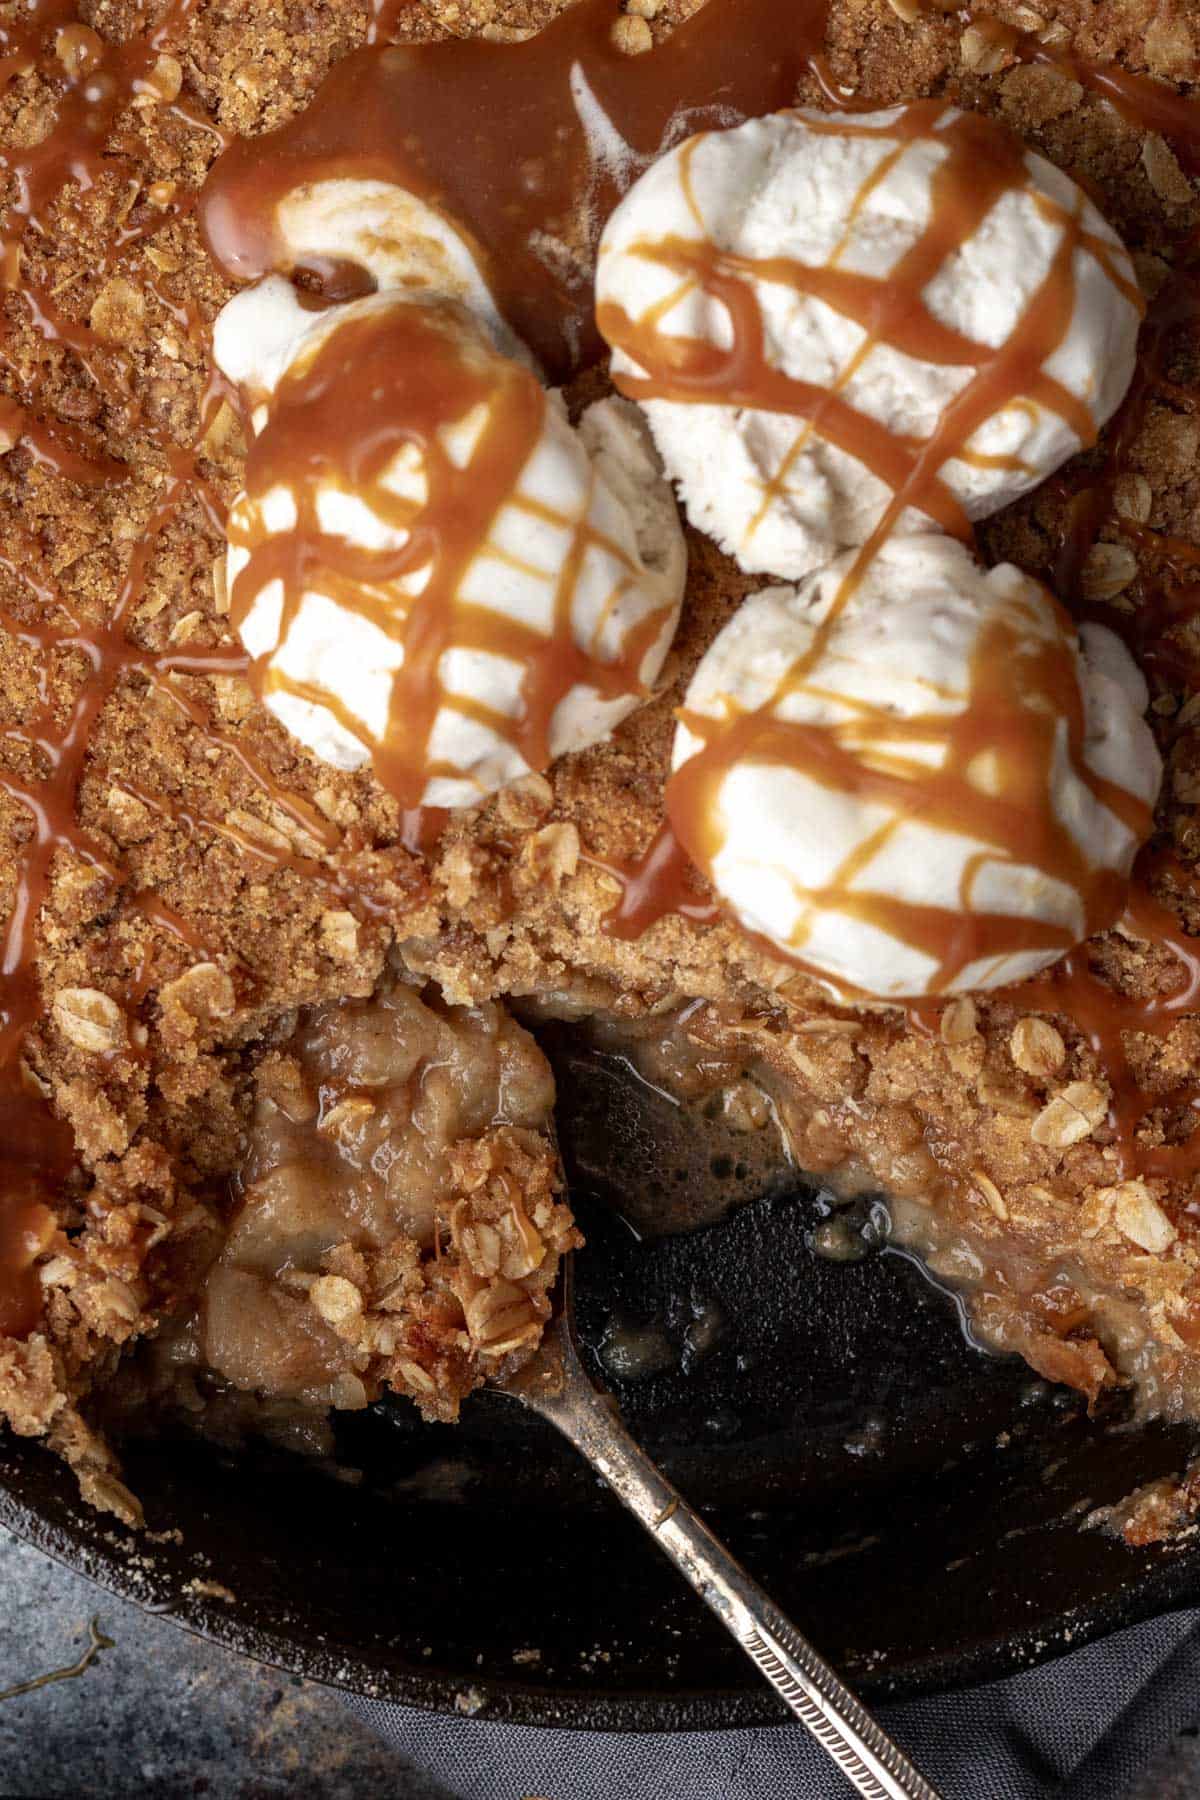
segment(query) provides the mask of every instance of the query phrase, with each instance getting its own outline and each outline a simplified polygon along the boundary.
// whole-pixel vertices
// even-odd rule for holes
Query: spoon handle
[[[563,1378],[556,1391],[527,1389],[521,1397],[569,1439],[659,1544],[793,1712],[860,1793],[870,1800],[940,1800],[936,1790],[923,1778],[832,1669],[722,1544],[629,1434],[612,1399],[593,1388],[572,1350],[564,1358]]]

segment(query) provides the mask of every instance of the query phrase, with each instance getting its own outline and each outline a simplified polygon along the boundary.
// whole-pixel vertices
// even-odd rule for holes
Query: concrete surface
[[[115,1641],[79,1679],[63,1681],[0,1703],[0,1795],[5,1800],[175,1800],[192,1795],[218,1800],[257,1800],[302,1794],[305,1800],[347,1800],[366,1795],[398,1800],[449,1800],[357,1721],[331,1691],[267,1669],[202,1642],[163,1618],[154,1617],[110,1596],[0,1531],[0,1691],[44,1671],[72,1663],[88,1643],[88,1620],[97,1614],[102,1630]]]
[[[266,1669],[196,1639],[173,1624],[113,1598],[0,1531],[0,1690],[75,1661],[88,1643],[88,1621],[94,1614],[116,1647],[103,1651],[83,1675],[0,1702],[0,1800],[178,1800],[195,1795],[215,1800],[272,1800],[276,1796],[303,1796],[303,1800],[454,1800],[412,1768],[350,1714],[334,1692]],[[1126,1800],[1200,1800],[1200,1739],[1189,1735],[1166,1747]],[[664,1795],[661,1800],[691,1800],[687,1795]]]

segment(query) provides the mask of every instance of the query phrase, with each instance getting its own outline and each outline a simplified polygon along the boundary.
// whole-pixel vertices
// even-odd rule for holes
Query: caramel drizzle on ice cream
[[[438,719],[456,712],[514,748],[532,771],[549,766],[556,709],[577,685],[607,700],[639,692],[642,662],[671,617],[672,600],[649,610],[622,635],[614,655],[579,643],[572,614],[584,568],[596,551],[619,572],[600,609],[596,638],[640,573],[619,546],[588,521],[589,490],[572,516],[525,492],[521,480],[543,436],[550,398],[528,368],[491,350],[458,307],[414,306],[401,301],[346,319],[292,364],[273,394],[266,423],[247,456],[246,494],[231,518],[230,542],[250,555],[233,582],[231,618],[240,627],[265,588],[277,583],[284,597],[277,641],[283,647],[308,594],[315,592],[364,619],[402,649],[403,659],[392,675],[386,730],[377,738],[328,686],[296,679],[281,669],[278,651],[252,666],[252,680],[264,697],[278,690],[324,708],[369,751],[378,778],[407,807],[418,807],[430,778],[470,778],[470,771],[433,753]],[[546,630],[466,596],[467,576],[481,554],[522,569],[513,551],[502,549],[496,524],[509,511],[562,534],[562,558],[554,572],[527,567],[528,577],[549,583],[550,615]],[[518,710],[502,712],[448,684],[449,652],[502,659],[521,669]],[[322,503],[333,492],[366,507],[398,547],[368,547],[322,529]],[[285,532],[270,529],[268,498],[283,488],[296,506],[296,523]],[[412,471],[414,492],[395,478],[398,461]],[[468,450],[455,448],[466,426],[473,440]]]
[[[803,889],[804,913],[789,947],[801,961],[815,911],[835,911],[879,929],[928,957],[936,967],[927,991],[944,993],[973,965],[987,965],[1020,951],[1065,952],[1073,943],[1110,926],[1121,913],[1128,882],[1117,871],[1093,865],[1049,805],[1051,776],[1063,752],[1060,731],[1066,725],[1066,758],[1097,800],[1119,816],[1137,842],[1149,835],[1152,810],[1132,794],[1098,776],[1084,761],[1084,717],[1069,620],[1062,615],[1062,634],[1048,640],[1029,635],[1010,611],[981,628],[962,710],[897,718],[883,708],[859,704],[851,720],[835,724],[802,723],[778,716],[790,696],[803,693],[815,668],[811,655],[794,665],[766,710],[731,714],[719,724],[706,715],[683,710],[682,721],[707,747],[676,771],[666,791],[673,828],[701,867],[712,867],[725,841],[719,788],[734,763],[797,769],[809,780],[888,810],[888,820],[860,842],[822,889]],[[970,836],[984,846],[967,861],[954,907],[918,904],[863,884],[868,870],[906,819],[916,816],[928,827]],[[999,862],[1032,869],[1076,891],[1081,909],[1078,929],[1014,912],[991,912],[977,903],[974,884]]]
[[[380,47],[376,39],[407,24],[406,8],[377,7],[369,45],[336,65],[304,112],[268,136],[234,144],[217,160],[200,198],[200,218],[208,248],[225,273],[241,281],[291,267],[278,222],[281,203],[306,184],[345,176],[384,180],[414,193],[443,213],[471,246],[501,311],[554,377],[576,368],[601,349],[592,319],[591,269],[600,228],[611,207],[648,161],[703,120],[724,122],[791,101],[824,42],[825,0],[716,0],[644,56],[624,55],[613,40],[619,16],[614,0],[580,0],[519,47],[473,39]],[[525,664],[523,717],[515,722],[490,713],[479,721],[517,745],[532,768],[547,766],[549,720],[575,679],[611,695],[637,690],[636,671],[664,618],[645,619],[607,671],[579,655],[564,630],[573,572],[566,568],[559,590],[559,628],[547,643],[477,608],[468,619],[456,583],[486,538],[494,511],[510,496],[530,439],[525,422],[538,389],[515,368],[488,401],[497,420],[491,480],[476,457],[461,480],[441,468],[440,490],[421,517],[420,534],[437,536],[433,581],[402,618],[390,611],[382,589],[412,565],[412,548],[393,556],[358,552],[320,532],[310,506],[284,543],[256,534],[252,565],[235,580],[234,617],[242,620],[274,565],[286,591],[283,637],[304,599],[301,563],[320,567],[317,589],[406,644],[382,746],[366,738],[361,722],[325,687],[306,688],[264,661],[257,666],[258,684],[322,706],[367,747],[382,781],[410,807],[421,797],[423,756],[441,703],[469,713],[472,704],[442,687],[437,658],[467,627],[472,645]],[[356,411],[347,399],[355,374],[346,362],[343,392],[325,389],[322,479],[353,493],[349,472],[372,483],[371,508],[395,524],[414,520],[369,472],[378,448],[376,402]],[[262,493],[267,466],[284,483],[315,466],[298,442],[313,414],[313,387],[337,350],[328,347],[313,366],[303,398],[289,382],[273,398],[270,423],[250,456],[251,479]],[[390,374],[388,407],[436,461],[433,396],[411,368]],[[366,325],[356,339],[381,354],[383,335],[414,338],[425,326],[393,320]],[[307,268],[331,297],[329,268]],[[451,361],[440,343],[434,357],[444,372]],[[339,292],[347,292],[343,268],[333,273]],[[426,775],[462,773],[425,764]]]
[[[1193,1129],[1200,1102],[1200,1081],[1189,1081],[1170,1093],[1150,1074],[1136,1074],[1130,1032],[1164,1040],[1200,1003],[1200,942],[1187,933],[1170,904],[1179,893],[1194,893],[1196,879],[1170,856],[1147,849],[1136,864],[1122,922],[1129,935],[1163,947],[1178,964],[1178,980],[1164,993],[1138,1002],[1117,993],[1087,943],[1080,944],[1043,976],[1012,991],[1014,1004],[1060,1016],[1081,1032],[1112,1092],[1108,1129],[1120,1173],[1186,1179],[1200,1169],[1200,1132]],[[1076,487],[1059,556],[1047,576],[1076,612],[1097,617],[1124,637],[1151,679],[1196,691],[1195,659],[1178,634],[1200,611],[1200,550],[1176,537],[1116,515],[1117,532],[1138,551],[1139,573],[1119,609],[1082,600],[1080,572],[1111,512],[1115,485],[1130,467],[1133,448],[1151,401],[1194,411],[1199,402],[1194,382],[1182,387],[1168,373],[1168,352],[1181,333],[1194,333],[1200,323],[1200,276],[1185,271],[1172,276],[1149,310],[1131,392],[1108,432],[1108,452],[1099,474],[1086,469],[1072,476]],[[1190,173],[1200,170],[1200,107],[1195,98],[1119,67],[1099,65],[965,7],[956,15],[1016,60],[1055,66],[1098,94],[1139,130],[1162,133]],[[625,872],[622,900],[609,918],[619,935],[637,936],[675,904],[681,848],[668,823],[638,863]],[[647,877],[660,866],[674,871],[670,882],[657,897]],[[1160,1122],[1152,1133],[1166,1140],[1156,1145],[1144,1134],[1153,1114]]]
[[[930,220],[913,246],[885,277],[803,264],[791,258],[752,259],[722,251],[709,236],[646,240],[633,253],[679,276],[672,298],[697,288],[721,305],[730,325],[728,345],[665,333],[656,308],[638,320],[610,301],[597,309],[602,332],[643,371],[617,375],[617,386],[631,398],[766,409],[799,420],[797,435],[772,484],[781,486],[798,451],[816,433],[858,460],[892,492],[878,524],[853,561],[808,648],[761,707],[743,712],[726,696],[720,721],[688,710],[680,716],[703,747],[670,778],[665,797],[670,826],[699,867],[711,872],[724,846],[721,786],[738,763],[792,767],[829,789],[887,805],[892,818],[843,861],[824,891],[805,895],[807,920],[815,907],[851,915],[933,958],[933,991],[948,989],[967,967],[1025,949],[1066,950],[1075,939],[1061,925],[974,909],[971,888],[981,868],[996,861],[1034,868],[1078,892],[1088,935],[1113,923],[1123,904],[1124,880],[1089,864],[1051,809],[1058,718],[1066,721],[1071,764],[1077,775],[1140,839],[1150,830],[1150,811],[1131,795],[1100,780],[1084,763],[1082,703],[1068,622],[1053,645],[1029,645],[1007,622],[982,631],[963,712],[898,721],[882,707],[866,708],[847,725],[800,724],[780,717],[789,697],[809,683],[861,578],[907,508],[917,508],[959,538],[970,539],[970,523],[941,476],[986,420],[1021,396],[1061,416],[1083,445],[1094,442],[1098,431],[1089,407],[1046,371],[1074,316],[1076,255],[1093,255],[1117,290],[1140,307],[1136,289],[1110,244],[1087,230],[1078,212],[1039,195],[1038,204],[1059,232],[1049,269],[1004,343],[993,349],[938,321],[923,298],[929,285],[1004,197],[1029,185],[1024,148],[1008,130],[976,114],[950,114],[941,102],[919,100],[888,123],[806,120],[807,128],[910,144],[932,140],[946,152],[931,176]],[[932,364],[973,370],[927,440],[898,435],[857,409],[845,396],[845,384],[878,344]],[[955,909],[916,905],[858,885],[862,872],[912,813],[944,830],[977,838],[988,848],[970,863]],[[807,383],[770,361],[756,283],[783,285],[850,318],[865,334],[839,381],[828,387]],[[697,136],[680,154],[680,181],[690,194],[690,163],[703,139]],[[905,742],[940,747],[931,765],[904,757]],[[803,921],[789,947],[802,960],[808,927]],[[876,170],[855,197],[853,217],[880,176]],[[986,792],[975,774],[982,756],[990,767]]]

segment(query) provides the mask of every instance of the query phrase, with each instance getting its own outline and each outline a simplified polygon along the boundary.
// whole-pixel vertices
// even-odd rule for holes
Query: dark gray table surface
[[[79,1679],[60,1682],[0,1703],[0,1800],[170,1800],[202,1795],[211,1800],[266,1800],[272,1796],[303,1795],[305,1800],[348,1800],[359,1795],[398,1800],[448,1800],[352,1716],[334,1693],[204,1644],[164,1618],[150,1616],[108,1595],[0,1531],[0,1690],[76,1659],[88,1641],[88,1620],[94,1615],[114,1642]],[[1185,1737],[1167,1746],[1127,1800],[1200,1800],[1200,1739]],[[686,1795],[664,1795],[661,1800],[689,1800]]]

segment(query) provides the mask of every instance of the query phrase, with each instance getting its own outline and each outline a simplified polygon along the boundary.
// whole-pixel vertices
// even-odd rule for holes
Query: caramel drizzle
[[[193,510],[210,531],[223,536],[225,507],[202,467],[205,439],[229,393],[219,377],[211,377],[200,403],[195,441],[183,449],[147,418],[130,358],[69,315],[23,271],[27,245],[54,232],[55,216],[79,194],[123,173],[131,178],[128,204],[97,272],[105,278],[128,267],[128,254],[194,205],[194,195],[159,189],[139,214],[131,164],[136,134],[121,123],[128,103],[144,95],[220,143],[225,140],[207,116],[185,96],[167,97],[157,59],[180,40],[198,0],[174,0],[153,28],[111,45],[74,19],[70,0],[35,0],[16,23],[0,27],[0,92],[33,74],[54,90],[54,116],[48,133],[32,148],[0,148],[0,166],[15,191],[1,243],[0,269],[38,337],[79,364],[102,402],[115,410],[125,430],[145,433],[162,456],[168,470],[160,501],[141,532],[108,617],[99,623],[80,615],[31,547],[27,560],[0,565],[28,594],[33,609],[0,606],[0,629],[41,661],[40,699],[31,716],[0,731],[0,791],[29,817],[29,833],[16,850],[15,888],[0,940],[0,1153],[5,1177],[0,1199],[0,1334],[23,1335],[36,1325],[42,1301],[34,1260],[54,1243],[66,1247],[48,1202],[72,1176],[74,1136],[42,1099],[25,1063],[44,1012],[37,969],[37,924],[59,853],[72,854],[120,890],[128,877],[78,821],[78,788],[88,769],[93,730],[108,701],[127,678],[143,681],[246,773],[264,797],[328,853],[340,836],[307,802],[287,791],[218,722],[182,677],[242,673],[248,661],[237,645],[148,651],[129,637],[156,547],[176,519]],[[17,359],[0,340],[0,369],[17,391],[0,398],[0,445],[82,488],[116,486],[127,478],[125,465],[96,448],[89,431],[39,417],[39,388],[20,389]],[[198,935],[161,897],[125,889],[122,902],[192,955],[205,950]],[[255,842],[244,845],[271,868],[293,867],[351,905],[344,884],[320,865]],[[205,346],[207,333],[197,312],[154,281],[157,298],[192,345]],[[82,659],[84,678],[62,717],[50,689],[51,669],[73,656]],[[135,1005],[154,983],[149,950],[124,999]],[[193,823],[182,804],[138,796],[185,826]],[[212,833],[218,823],[196,820]]]
[[[51,235],[54,212],[72,190],[84,194],[107,177],[124,172],[131,176],[130,207],[114,235],[99,273],[109,274],[125,254],[189,211],[195,196],[161,195],[150,216],[131,223],[128,215],[138,194],[129,163],[137,144],[133,129],[118,127],[129,104],[144,98],[224,144],[225,137],[202,110],[181,94],[169,99],[158,68],[160,56],[183,36],[200,0],[171,0],[155,28],[147,32],[143,13],[126,43],[110,45],[75,17],[75,0],[33,0],[19,20],[0,25],[0,91],[32,73],[55,83],[58,89],[50,130],[32,147],[0,147],[0,169],[11,181],[15,193],[8,206],[8,226],[0,236],[0,265],[4,287],[19,294],[35,328],[47,341],[68,345],[101,390],[112,385],[99,368],[102,360],[113,370],[120,398],[132,400],[132,372],[108,346],[100,347],[87,327],[70,319],[57,304],[56,295],[36,285],[22,268],[27,238]],[[0,365],[12,370],[11,360],[0,350]]]
[[[264,696],[278,690],[324,707],[369,751],[378,778],[407,808],[418,808],[431,778],[471,779],[469,770],[431,755],[430,742],[442,710],[459,713],[513,748],[533,771],[549,766],[556,709],[576,686],[592,688],[603,701],[642,691],[639,671],[647,652],[666,627],[672,603],[650,609],[625,633],[615,656],[603,656],[598,642],[580,646],[572,612],[585,565],[595,551],[619,571],[600,608],[596,637],[641,573],[625,552],[588,521],[594,469],[578,515],[561,512],[521,491],[520,482],[546,428],[547,395],[530,371],[478,344],[464,350],[459,310],[396,304],[341,323],[275,390],[266,426],[249,451],[246,469],[247,506],[231,522],[231,540],[251,553],[233,584],[231,618],[240,629],[263,588],[278,581],[284,597],[278,640],[285,643],[308,593],[317,592],[364,619],[403,649],[403,661],[392,677],[386,731],[379,741],[328,687],[295,679],[267,658],[252,666],[252,681]],[[480,554],[508,562],[552,587],[548,631],[464,598],[467,573]],[[443,661],[450,650],[501,658],[521,667],[520,707],[513,716],[447,686]],[[508,508],[567,535],[560,566],[554,574],[517,564],[492,536]],[[319,500],[331,491],[352,496],[403,542],[395,549],[365,548],[322,530]],[[261,502],[282,485],[296,502],[297,523],[284,534],[266,528]],[[416,453],[425,490],[420,500],[398,495],[387,477],[404,452]],[[449,453],[444,435],[478,415],[485,419],[465,467]]]
[[[614,880],[620,890],[616,903],[606,914],[602,926],[609,935],[625,941],[635,941],[667,915],[677,914],[695,924],[716,924],[722,917],[721,905],[697,892],[695,866],[666,819],[635,863],[614,862],[585,851],[584,860]]]
[[[673,832],[702,869],[711,870],[725,843],[718,794],[736,762],[797,768],[827,788],[887,804],[893,819],[845,860],[823,893],[804,894],[805,915],[788,948],[802,957],[816,908],[835,909],[887,932],[935,962],[934,988],[945,990],[969,967],[1023,949],[1065,950],[1072,933],[1036,920],[972,911],[972,886],[987,863],[1029,865],[1080,893],[1089,933],[1109,926],[1120,913],[1125,883],[1088,863],[1049,809],[1057,717],[1066,720],[1072,768],[1094,795],[1140,837],[1149,830],[1149,811],[1130,795],[1099,779],[1083,761],[1082,704],[1070,649],[1070,626],[1055,644],[1022,650],[1020,631],[1005,623],[981,634],[964,711],[898,721],[883,708],[866,708],[846,725],[820,726],[782,719],[788,698],[808,688],[843,610],[907,507],[916,507],[953,535],[970,540],[970,523],[941,476],[946,463],[964,454],[981,423],[1020,395],[1060,416],[1084,445],[1097,437],[1092,412],[1044,368],[1069,328],[1075,301],[1073,262],[1080,248],[1095,256],[1118,291],[1136,302],[1136,292],[1107,244],[1085,229],[1078,214],[1047,199],[1039,203],[1061,234],[1048,272],[1006,341],[995,350],[941,324],[923,301],[926,287],[1004,195],[1027,184],[1023,147],[1010,133],[973,113],[947,118],[944,104],[921,100],[883,128],[843,119],[810,129],[899,139],[887,166],[911,143],[933,139],[947,151],[931,178],[930,224],[888,277],[874,277],[780,257],[755,260],[721,251],[707,238],[645,241],[633,252],[680,275],[680,293],[697,287],[723,305],[732,329],[729,346],[662,334],[656,312],[636,321],[611,301],[597,308],[602,333],[645,372],[616,376],[617,385],[632,398],[762,408],[803,422],[773,486],[781,486],[798,450],[814,432],[854,457],[892,491],[878,524],[853,561],[810,645],[762,708],[739,713],[727,697],[720,721],[686,711],[680,717],[703,746],[667,783],[666,806]],[[969,862],[957,910],[916,906],[859,886],[865,871],[914,807],[928,824],[979,839],[989,851]],[[845,382],[879,344],[931,363],[974,370],[927,440],[899,436],[860,412],[845,395]],[[804,382],[770,363],[756,284],[763,280],[820,300],[861,328],[865,338],[839,380],[827,388]],[[938,746],[936,771],[903,755],[904,744]],[[972,765],[987,753],[993,774],[987,794],[972,780]],[[698,137],[681,153],[681,180],[687,192]],[[881,176],[877,169],[856,198],[856,212]]]
[[[750,712],[721,727],[719,773],[702,753],[675,773],[668,789],[668,807],[675,829],[707,860],[722,848],[718,788],[725,769],[741,757],[757,765],[800,769],[814,783],[887,807],[892,817],[843,861],[825,888],[796,890],[805,912],[789,944],[801,960],[817,912],[834,910],[886,932],[932,961],[931,991],[946,992],[969,968],[1024,951],[1064,952],[1081,933],[1050,921],[980,908],[973,892],[981,875],[998,863],[1032,868],[1079,893],[1086,935],[1108,928],[1121,913],[1127,881],[1113,870],[1093,867],[1050,809],[1046,792],[1058,749],[1058,721],[1066,721],[1068,761],[1099,802],[1117,814],[1139,840],[1151,830],[1152,812],[1132,795],[1095,775],[1083,760],[1083,710],[1065,618],[1063,637],[1033,644],[1010,616],[983,629],[971,665],[969,694],[962,712],[897,719],[881,708],[868,707],[845,725],[806,724]],[[967,859],[954,908],[917,904],[863,885],[872,864],[914,811],[925,826],[974,838],[987,847]],[[810,685],[795,670],[774,698],[776,707]],[[904,752],[909,745],[938,747],[937,772]],[[713,729],[710,719],[685,711],[681,716],[690,730]],[[973,776],[983,758],[989,759],[986,792]],[[708,836],[697,840],[696,820]]]
[[[1018,61],[1054,67],[1100,96],[1138,130],[1160,133],[1171,142],[1184,169],[1200,173],[1200,108],[1194,96],[1180,94],[1155,79],[1085,59],[968,6],[952,8],[922,0],[921,10],[931,20],[953,15],[962,26],[973,25],[987,40]],[[1197,562],[1195,547],[1156,533],[1135,534],[1139,549],[1150,555],[1160,577],[1158,588],[1139,581],[1137,625],[1125,630],[1118,617],[1109,614],[1104,621],[1122,631],[1145,664],[1169,681],[1193,683],[1195,662],[1171,642],[1172,627],[1186,620],[1196,610],[1189,572]],[[686,855],[667,821],[638,859],[610,870],[622,881],[622,899],[609,915],[608,930],[619,937],[635,937],[673,909],[678,894],[691,892],[678,874],[678,862]],[[1111,497],[1111,482],[1092,491],[1071,534],[1078,551],[1067,546],[1064,554],[1075,575],[1097,532]],[[1135,396],[1143,379],[1142,364],[1156,355],[1156,322],[1177,306],[1189,314],[1192,302],[1179,296],[1180,283],[1192,286],[1193,276],[1173,280],[1170,300],[1151,309],[1133,391]],[[842,114],[868,110],[876,103],[854,99],[830,79],[823,56],[812,56],[808,65],[829,108]],[[1077,591],[1076,581],[1063,577],[1060,569],[1049,585],[1069,597]],[[670,872],[656,902],[651,868]],[[1115,445],[1121,426],[1110,427]],[[1116,455],[1115,467],[1124,467],[1123,454]],[[1126,525],[1124,536],[1136,538]]]
[[[1093,966],[1094,947],[1082,942],[1044,976],[1011,991],[1011,999],[1025,1010],[1034,1009],[1061,1016],[1083,1037],[1112,1090],[1107,1125],[1118,1179],[1136,1175],[1185,1181],[1200,1171],[1200,1131],[1195,1130],[1200,1104],[1200,1080],[1191,1077],[1169,1092],[1137,1077],[1125,1034],[1164,1039],[1200,1005],[1200,941],[1187,933],[1170,907],[1152,891],[1151,883],[1171,882],[1179,892],[1195,897],[1200,891],[1196,877],[1167,852],[1147,851],[1140,859],[1120,925],[1123,933],[1166,949],[1178,966],[1178,980],[1166,991],[1141,1000],[1120,992]],[[1155,1114],[1167,1142],[1148,1143],[1142,1133]]]
[[[1023,63],[1054,68],[1101,97],[1128,122],[1142,131],[1154,132],[1171,141],[1179,161],[1189,174],[1200,174],[1200,111],[1194,97],[1183,95],[1150,76],[1123,69],[1115,64],[1099,64],[1060,46],[1046,43],[1035,33],[1019,29],[968,5],[954,10],[960,22],[973,26],[991,46]],[[935,8],[923,5],[926,16],[933,16]]]
[[[1196,688],[1195,660],[1176,635],[1200,610],[1200,553],[1195,546],[1112,514],[1113,495],[1153,400],[1197,410],[1197,392],[1168,378],[1169,352],[1181,332],[1194,331],[1200,319],[1200,277],[1186,272],[1173,277],[1151,306],[1140,341],[1138,366],[1129,395],[1108,433],[1108,450],[1102,470],[1075,476],[1084,483],[1068,507],[1067,525],[1049,581],[1078,611],[1101,620],[1123,635],[1153,680]],[[1165,994],[1138,1002],[1113,990],[1086,942],[1072,949],[1048,974],[1011,992],[1014,1004],[1063,1016],[1083,1034],[1113,1092],[1108,1124],[1120,1172],[1186,1178],[1200,1169],[1200,1133],[1191,1129],[1200,1103],[1200,1080],[1167,1095],[1134,1074],[1126,1033],[1164,1037],[1200,1003],[1200,949],[1151,886],[1166,878],[1192,892],[1196,880],[1170,857],[1147,851],[1139,860],[1122,911],[1119,892],[1103,895],[1090,911],[1089,935],[1121,919],[1125,931],[1168,949],[1179,965],[1179,981]],[[1063,56],[991,20],[979,19],[978,24],[1024,60],[1055,64],[1106,97],[1132,122],[1170,137],[1189,168],[1196,168],[1200,151],[1200,111],[1193,100],[1120,70],[1101,71],[1077,58]],[[1140,575],[1124,597],[1130,611],[1083,602],[1081,568],[1106,522],[1139,550]],[[669,824],[657,837],[639,866],[626,874],[628,889],[610,924],[621,935],[637,935],[676,903],[679,877],[656,895],[650,871],[672,866],[673,838]],[[949,929],[962,923],[951,916],[938,978],[942,982],[969,957]],[[1151,1114],[1161,1115],[1182,1140],[1153,1146],[1142,1135]],[[687,809],[695,815],[712,803],[703,796]]]
[[[791,65],[754,74],[751,60],[734,74],[732,58],[758,42],[784,42],[783,24],[797,23],[768,3],[735,9],[714,0],[645,58],[615,60],[606,39],[612,10],[600,0],[582,0],[551,29],[513,53],[505,46],[421,46],[393,59],[367,51],[339,66],[301,121],[268,139],[273,163],[246,146],[222,164],[206,196],[205,219],[210,241],[229,272],[246,279],[276,266],[271,224],[277,199],[298,180],[371,172],[415,189],[467,224],[491,254],[489,274],[510,290],[502,303],[518,329],[549,300],[580,329],[581,283],[552,281],[519,240],[554,214],[576,216],[585,184],[578,119],[566,102],[565,68],[573,56],[625,139],[640,153],[653,153],[702,120],[728,79],[729,118],[776,109],[793,99],[796,75],[808,70],[833,108],[848,106],[822,64],[823,7],[805,7]],[[1196,167],[1200,125],[1195,102],[1121,69],[1102,69],[963,8],[958,17],[992,35],[1014,56],[1055,65],[1103,96],[1134,123],[1170,138],[1187,166]],[[697,919],[717,916],[689,885],[687,858],[667,823],[633,869],[613,868],[624,892],[608,923],[620,935],[637,936],[666,911],[680,910]],[[1183,656],[1170,645],[1170,624],[1190,611],[1190,546],[1167,547],[1158,539],[1158,554],[1168,559],[1170,577],[1149,643],[1136,633],[1150,669],[1172,675]],[[372,0],[368,42],[380,47],[406,31],[412,0]],[[573,344],[537,338],[544,358],[553,369],[571,358]],[[460,128],[463,116],[481,120],[475,146],[463,145]],[[514,195],[518,173],[535,177],[536,187]],[[447,170],[461,172],[460,192],[446,188]],[[397,123],[417,140],[398,145]],[[524,315],[511,289],[529,293]],[[555,140],[565,145],[561,156],[546,153]],[[413,817],[407,829],[414,845],[419,824]],[[495,236],[498,219],[517,224]],[[1076,951],[1063,967],[1073,969],[1083,954]],[[679,56],[690,32],[695,49]]]

